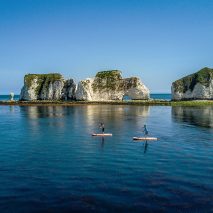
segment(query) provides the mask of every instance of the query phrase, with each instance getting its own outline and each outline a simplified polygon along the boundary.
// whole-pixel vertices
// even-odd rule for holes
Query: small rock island
[[[172,83],[172,100],[209,100],[213,99],[213,69],[211,69],[206,67],[195,73],[182,78]]]
[[[54,74],[31,74],[25,75],[24,80],[24,85],[21,91],[20,98],[20,100],[26,101],[43,100],[71,100],[75,99],[76,85],[73,79],[65,80],[62,75],[57,73],[52,73]]]
[[[150,95],[149,89],[141,82],[139,78],[135,77],[126,78],[122,78],[121,71],[115,70],[108,71],[104,71],[98,72],[94,78],[88,78],[79,82],[78,85],[71,79],[65,80],[62,75],[57,73],[47,74],[31,74],[25,75],[24,80],[24,85],[21,91],[20,100],[26,101],[45,100],[49,100],[53,101],[58,100],[70,100],[93,101],[101,101],[122,100],[124,96],[128,96],[130,99],[137,100],[145,100],[149,99]]]
[[[130,99],[135,100],[144,100],[149,99],[150,92],[149,91],[147,87],[141,82],[139,78],[135,77],[125,78],[123,79],[121,75],[121,71],[115,70],[111,70],[113,71],[106,71],[98,72],[95,77],[96,78],[89,78],[85,80],[80,81],[76,92],[76,99],[78,100],[93,101],[99,101],[122,100],[124,96],[128,96]]]

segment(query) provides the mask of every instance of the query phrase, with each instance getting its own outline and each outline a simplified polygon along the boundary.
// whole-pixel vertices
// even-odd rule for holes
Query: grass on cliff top
[[[24,79],[26,84],[27,84],[28,87],[30,87],[32,82],[32,79],[33,81],[36,77],[38,80],[39,81],[46,81],[44,80],[52,81],[61,80],[63,78],[61,74],[57,73],[51,73],[49,74],[29,74],[25,75]]]
[[[63,79],[63,76],[61,74],[57,73],[52,73],[48,74],[29,74],[25,75],[24,79],[25,83],[26,84],[28,88],[30,88],[34,79],[36,78],[37,80],[37,87],[35,89],[36,95],[39,95],[43,87],[44,88],[48,88],[50,82],[52,82]]]
[[[121,71],[117,70],[110,70],[108,71],[103,71],[99,72],[96,74],[94,82],[93,81],[92,88],[95,90],[93,91],[100,90],[105,90],[103,89],[111,90],[115,90],[118,85],[118,80],[122,80]]]
[[[100,78],[107,78],[120,79],[122,78],[121,74],[122,72],[118,70],[109,70],[107,71],[101,71],[97,73],[95,77]]]
[[[206,67],[195,73],[182,78],[174,82],[173,83],[174,89],[175,87],[175,92],[179,92],[183,93],[190,89],[192,91],[197,83],[199,83],[208,87],[210,83],[210,79],[213,79],[213,69],[211,69]]]

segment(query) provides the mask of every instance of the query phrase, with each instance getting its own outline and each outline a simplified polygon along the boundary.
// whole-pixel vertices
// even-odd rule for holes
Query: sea
[[[171,94],[167,93],[169,94],[164,93],[166,94],[150,94],[150,98],[154,99],[158,99],[171,100]],[[0,101],[10,100],[10,96],[8,95],[0,95]],[[14,100],[19,100],[20,95],[19,97],[19,95],[15,95],[14,98]],[[124,99],[128,100],[129,99],[128,97],[124,97]]]
[[[213,212],[213,106],[196,107],[164,106],[98,105],[79,105],[72,106],[0,106],[0,136],[1,140],[0,151],[0,213],[7,213],[13,212],[17,213],[58,212],[136,212]],[[143,124],[146,124],[150,136],[157,137],[159,141],[141,142],[133,142],[132,137],[143,136]],[[91,133],[100,133],[99,122],[105,123],[105,133],[112,133],[111,137],[92,137]]]

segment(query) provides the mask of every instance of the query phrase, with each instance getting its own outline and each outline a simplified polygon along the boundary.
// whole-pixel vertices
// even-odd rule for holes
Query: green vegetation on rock
[[[121,71],[117,70],[110,70],[108,71],[103,71],[99,72],[96,74],[94,82],[93,81],[92,88],[95,90],[93,91],[100,90],[104,90],[102,89],[111,90],[115,90],[118,85],[119,87],[119,85],[118,81],[122,80]]]
[[[61,74],[57,73],[52,73],[48,74],[29,74],[25,75],[24,80],[25,84],[29,89],[32,86],[34,78],[35,79],[37,79],[37,86],[35,90],[37,95],[41,93],[42,88],[47,87],[48,87],[50,82],[59,81],[57,80],[62,80],[63,78]]]
[[[189,75],[174,82],[173,81],[173,86],[175,90],[175,92],[185,93],[186,91],[190,89],[192,91],[197,83],[199,83],[207,87],[209,86],[211,79],[213,79],[213,69],[211,69],[206,67],[193,74]]]
[[[122,78],[121,74],[122,72],[118,70],[110,70],[106,71],[101,71],[97,73],[95,77],[98,78],[103,78],[101,79],[106,78],[120,79]]]

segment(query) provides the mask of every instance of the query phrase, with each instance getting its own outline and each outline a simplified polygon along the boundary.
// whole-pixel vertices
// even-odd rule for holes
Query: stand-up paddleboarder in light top
[[[112,136],[112,133],[105,133],[105,128],[104,123],[101,122],[99,125],[100,130],[101,128],[102,133],[93,133],[92,136],[103,136],[101,137],[106,136]]]
[[[148,131],[146,125],[144,125],[143,130],[145,138],[146,137],[148,136]]]
[[[104,123],[100,123],[99,129],[100,128],[102,130],[102,134],[104,134],[105,126],[104,128]]]

